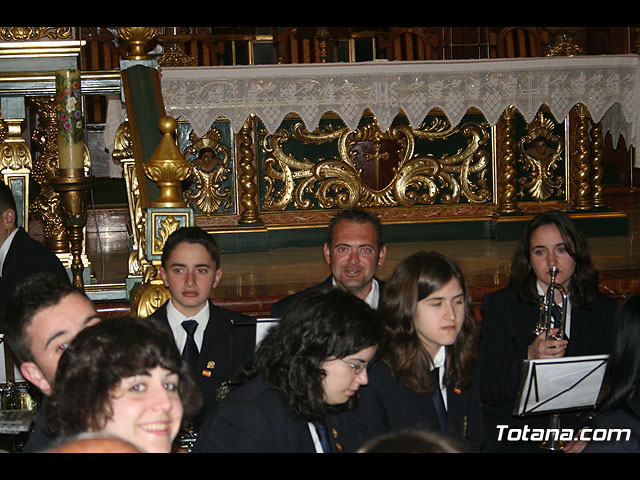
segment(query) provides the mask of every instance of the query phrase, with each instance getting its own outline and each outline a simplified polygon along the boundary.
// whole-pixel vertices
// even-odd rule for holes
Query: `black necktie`
[[[448,429],[447,414],[442,393],[440,387],[439,368],[433,368],[432,373],[435,387],[432,393],[433,402],[438,418],[440,425],[441,431],[444,436],[448,435]]]
[[[324,453],[331,453],[331,444],[329,438],[328,430],[326,424],[323,422],[314,422],[315,427]]]
[[[197,365],[199,357],[199,353],[198,348],[195,341],[194,335],[197,328],[199,324],[194,320],[186,320],[182,322],[182,326],[185,330],[187,334],[187,338],[182,354],[182,358],[187,362],[193,367],[195,368]]]
[[[553,324],[552,328],[560,328],[562,325],[562,313],[560,308],[557,304],[553,304],[551,308],[551,315],[553,320]],[[568,339],[568,336],[566,335],[566,331],[563,331],[563,339]],[[565,327],[566,329],[566,324]]]

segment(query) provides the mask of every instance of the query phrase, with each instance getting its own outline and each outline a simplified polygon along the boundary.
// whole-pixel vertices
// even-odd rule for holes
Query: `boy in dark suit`
[[[222,274],[218,247],[213,236],[196,227],[183,227],[169,236],[164,246],[160,271],[164,284],[171,291],[171,298],[151,316],[170,325],[177,345],[183,356],[192,366],[204,399],[203,416],[228,394],[230,377],[252,357],[255,346],[255,322],[251,317],[217,306],[208,299],[212,289],[218,285]]]

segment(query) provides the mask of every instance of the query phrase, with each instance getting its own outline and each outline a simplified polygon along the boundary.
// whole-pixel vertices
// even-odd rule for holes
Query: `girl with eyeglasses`
[[[253,362],[244,369],[240,376],[241,385],[219,404],[206,418],[194,447],[194,452],[288,453],[340,453],[345,439],[339,425],[333,421],[336,414],[353,406],[358,389],[368,382],[367,367],[374,357],[381,335],[381,331],[375,312],[363,301],[348,292],[335,288],[325,291],[316,291],[301,295],[285,313],[277,326],[271,328],[258,346]]]

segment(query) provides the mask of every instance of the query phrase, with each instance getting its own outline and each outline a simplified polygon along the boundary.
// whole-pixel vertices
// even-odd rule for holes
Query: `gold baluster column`
[[[254,117],[250,116],[244,124],[239,133],[239,167],[241,174],[239,178],[239,182],[242,188],[242,193],[240,197],[240,202],[243,207],[240,218],[238,222],[239,225],[256,225],[262,223],[259,213],[257,198],[257,190],[256,179],[257,171],[254,165],[255,154],[253,150],[252,131],[252,124]]]
[[[516,197],[517,193],[516,179],[515,130],[515,106],[509,106],[503,114],[500,122],[501,128],[501,132],[498,148],[502,151],[501,162],[501,170],[499,179],[500,189],[500,195],[497,209],[499,213],[515,213],[521,210],[517,203]]]
[[[575,162],[576,168],[576,178],[575,176],[576,191],[573,198],[573,203],[572,207],[577,210],[589,210],[593,208],[593,204],[591,200],[591,187],[590,142],[588,130],[589,120],[588,110],[584,104],[578,104],[575,108],[577,122],[576,127],[576,141],[575,148],[576,158]]]
[[[605,207],[603,184],[604,172],[602,165],[603,159],[603,144],[602,127],[601,123],[594,123],[591,130],[591,182],[593,207],[598,208]]]

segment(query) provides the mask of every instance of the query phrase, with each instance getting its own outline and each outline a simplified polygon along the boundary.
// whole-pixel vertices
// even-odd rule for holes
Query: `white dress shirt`
[[[368,295],[364,300],[371,308],[377,310],[378,305],[379,301],[380,291],[378,283],[375,277],[372,281],[371,289]],[[333,287],[338,288],[336,283],[335,278],[332,278]]]
[[[184,316],[173,304],[173,299],[170,299],[167,308],[167,318],[175,339],[179,351],[182,352],[186,342],[187,334],[182,326],[182,322],[186,320],[195,320],[198,324],[194,337],[196,344],[198,347],[198,351],[202,351],[202,345],[205,331],[209,320],[210,312],[209,301],[205,305],[195,316],[188,317]]]
[[[2,276],[2,272],[5,258],[11,245],[13,239],[18,230],[16,227],[8,236],[0,247],[0,277]]]
[[[445,371],[446,349],[443,345],[438,352],[433,360],[434,366],[433,368],[440,368],[439,373],[439,383],[438,387],[440,388],[445,407],[445,409],[448,409],[447,398],[447,392],[443,382]]]

